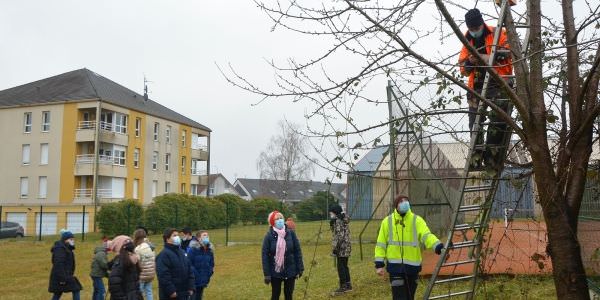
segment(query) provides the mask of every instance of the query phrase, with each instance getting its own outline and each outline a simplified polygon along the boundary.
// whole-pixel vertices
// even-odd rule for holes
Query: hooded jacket
[[[150,245],[146,242],[143,242],[135,248],[135,253],[139,256],[140,260],[139,264],[141,269],[140,274],[140,282],[150,282],[154,279],[155,275],[155,254]]]
[[[92,261],[91,268],[90,277],[98,277],[100,278],[104,277],[108,277],[108,264],[107,253],[105,247],[101,246],[95,248],[94,253],[94,257]]]
[[[195,280],[195,287],[206,287],[210,281],[210,279],[214,272],[214,261],[213,246],[210,242],[205,248],[197,239],[193,239],[189,244],[188,253],[188,259],[192,265],[194,270]]]
[[[192,267],[183,251],[177,246],[171,244],[165,243],[164,248],[159,254],[156,259],[156,270],[159,286],[159,299],[170,299],[169,296],[175,292],[177,293],[178,297],[177,299],[187,299],[185,298],[189,291],[195,290],[195,277]]]
[[[52,267],[50,275],[49,286],[48,291],[51,293],[57,293],[77,291],[82,289],[81,285],[78,280],[74,275],[75,269],[75,259],[73,251],[75,248],[67,244],[62,240],[58,241],[57,240],[51,249],[52,257]]]
[[[349,257],[351,253],[351,245],[349,223],[349,218],[343,213],[334,220],[332,228],[332,252],[338,257]]]
[[[127,269],[121,262],[120,255],[117,255],[113,260],[112,268],[110,274],[108,283],[111,300],[136,300],[143,299],[139,286],[139,279],[138,270],[139,266],[136,264]]]
[[[286,249],[284,257],[284,264],[282,272],[275,272],[275,261],[276,247],[278,236],[277,232],[270,227],[264,238],[262,248],[262,263],[264,276],[269,276],[273,278],[281,278],[283,279],[295,277],[304,271],[301,248],[298,240],[294,231],[290,230],[286,227],[285,229],[286,235],[285,234]]]

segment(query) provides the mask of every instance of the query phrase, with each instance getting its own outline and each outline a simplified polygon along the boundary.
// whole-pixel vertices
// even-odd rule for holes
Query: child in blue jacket
[[[203,291],[207,286],[214,271],[214,261],[213,246],[210,242],[208,232],[206,231],[200,231],[196,234],[196,238],[191,241],[189,245],[187,257],[192,265],[194,270],[196,291],[192,299],[198,300],[202,300]]]

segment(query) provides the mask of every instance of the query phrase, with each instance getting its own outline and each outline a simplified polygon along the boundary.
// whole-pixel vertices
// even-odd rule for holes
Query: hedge
[[[143,208],[139,202],[135,200],[130,199],[112,203],[103,204],[97,214],[96,220],[100,229],[105,235],[110,236],[121,235],[119,234],[131,235],[136,227],[137,226],[142,224],[143,214]]]

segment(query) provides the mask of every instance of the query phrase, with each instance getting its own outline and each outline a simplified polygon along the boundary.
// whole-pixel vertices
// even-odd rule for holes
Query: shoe
[[[346,292],[348,292],[352,291],[352,286],[350,282],[349,282],[345,284],[345,288]]]
[[[331,296],[338,296],[343,294],[347,291],[346,290],[344,286],[341,286],[341,287],[335,290],[331,293]]]

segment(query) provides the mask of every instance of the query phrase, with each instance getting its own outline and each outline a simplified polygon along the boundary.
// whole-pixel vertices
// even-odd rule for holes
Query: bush
[[[221,201],[183,194],[166,194],[154,198],[153,202],[146,210],[144,216],[148,230],[155,232],[162,232],[164,229],[172,227],[180,230],[182,227],[189,227],[194,230],[203,229],[211,229],[224,227],[226,223],[225,210],[225,206]]]
[[[249,201],[243,200],[240,204],[240,208],[241,212],[240,213],[240,218],[243,225],[254,224],[255,208],[253,204]]]
[[[323,191],[319,191],[309,199],[303,201],[297,204],[294,208],[294,210],[299,220],[304,221],[309,221],[322,220],[328,217],[328,209],[327,204],[331,205],[337,202],[333,196],[328,192]]]
[[[267,220],[269,213],[275,210],[279,211],[287,218],[290,214],[289,208],[280,201],[268,198],[256,198],[249,202],[254,208],[254,216],[253,218],[254,224],[267,224]]]
[[[136,227],[137,226],[142,224],[143,209],[140,203],[135,200],[130,199],[112,203],[102,204],[97,214],[96,218],[99,227],[103,234],[110,236],[114,236],[123,234],[126,235],[131,235]]]
[[[237,224],[241,219],[241,209],[243,205],[244,200],[238,196],[233,194],[222,194],[213,198],[220,201],[225,205],[226,209],[226,220],[228,220],[230,224]]]

